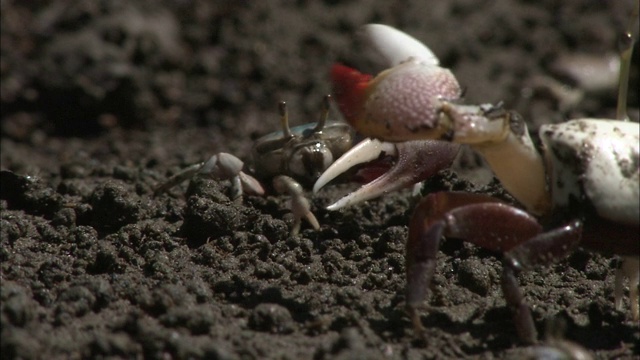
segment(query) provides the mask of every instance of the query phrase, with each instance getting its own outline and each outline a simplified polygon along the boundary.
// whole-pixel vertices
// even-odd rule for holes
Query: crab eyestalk
[[[617,119],[625,121],[629,121],[629,117],[627,113],[627,104],[628,88],[630,69],[634,44],[637,38],[638,24],[638,18],[640,10],[640,2],[635,0],[635,5],[632,11],[631,19],[626,30],[623,34],[619,45],[620,49],[620,65],[619,78],[618,99],[616,115]]]
[[[313,130],[314,133],[321,133],[324,128],[328,118],[330,108],[331,96],[329,94],[323,97],[323,106],[321,115],[316,125]]]
[[[288,113],[287,106],[285,101],[281,101],[278,105],[279,105],[279,110],[281,117],[281,122],[283,137],[284,139],[288,139],[293,137],[289,124],[288,117]]]

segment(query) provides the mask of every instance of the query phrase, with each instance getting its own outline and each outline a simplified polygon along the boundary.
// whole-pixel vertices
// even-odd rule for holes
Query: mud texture
[[[404,244],[414,199],[405,191],[338,212],[327,212],[324,207],[357,185],[333,185],[312,198],[312,206],[322,226],[318,232],[304,224],[300,237],[288,236],[292,221],[283,196],[247,197],[240,204],[229,200],[227,183],[200,179],[154,198],[153,189],[177,171],[222,150],[246,159],[256,138],[278,129],[277,101],[287,100],[293,124],[316,120],[323,95],[330,91],[328,68],[338,59],[357,66],[350,36],[360,25],[374,21],[394,25],[422,39],[459,78],[469,103],[500,102],[521,112],[532,126],[579,116],[614,117],[616,89],[587,90],[582,101],[574,105],[534,86],[542,78],[570,82],[554,66],[560,56],[581,53],[603,56],[616,50],[616,38],[628,21],[629,1],[328,1],[74,1],[2,1],[0,79],[2,115],[1,169],[1,350],[3,359],[151,358],[276,359],[522,358],[532,350],[519,342],[500,288],[500,256],[453,239],[444,241],[432,290],[421,319],[426,327],[426,342],[415,338],[404,308]],[[567,325],[566,338],[589,349],[597,358],[634,358],[640,351],[640,331],[627,312],[614,309],[613,282],[617,259],[579,250],[558,265],[518,276],[542,339],[548,318],[563,318]],[[496,181],[474,185],[452,171],[444,171],[429,182],[426,191],[452,189],[505,195]],[[638,61],[633,59],[629,114],[638,121]],[[470,156],[458,169],[476,164]],[[579,92],[587,86],[574,80]]]

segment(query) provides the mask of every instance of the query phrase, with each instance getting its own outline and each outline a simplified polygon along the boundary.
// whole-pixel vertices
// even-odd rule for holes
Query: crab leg
[[[309,202],[305,197],[303,193],[303,189],[301,185],[290,177],[283,175],[273,178],[273,183],[274,187],[278,193],[288,195],[291,197],[290,202],[290,208],[294,216],[294,224],[291,231],[291,235],[294,236],[298,234],[301,226],[301,219],[304,218],[308,221],[315,230],[319,230],[320,226],[315,216],[311,211]]]
[[[517,272],[532,270],[535,266],[551,264],[567,256],[577,245],[582,235],[582,222],[574,221],[567,225],[548,232],[542,232],[542,228],[534,217],[519,209],[500,202],[493,198],[479,194],[441,192],[428,195],[417,207],[411,220],[407,248],[407,308],[417,332],[422,332],[422,326],[417,310],[427,293],[435,270],[437,254],[442,236],[462,239],[492,251],[505,252],[502,286],[507,303],[514,312],[514,320],[520,338],[529,344],[537,340],[536,330],[529,309],[518,286],[516,276]]]
[[[154,190],[154,195],[160,194],[166,191],[184,181],[198,175],[203,176],[207,176],[213,179],[224,180],[230,180],[232,184],[232,199],[237,200],[241,199],[242,193],[260,195],[264,195],[264,189],[256,179],[242,171],[244,164],[242,161],[233,155],[222,152],[212,156],[205,162],[192,165],[174,175],[166,182],[162,184]]]
[[[177,173],[172,176],[165,182],[160,185],[154,189],[154,196],[157,196],[167,191],[177,185],[191,178],[197,174],[200,169],[204,164],[204,161],[190,166]]]
[[[623,281],[625,277],[629,277],[629,289],[632,318],[634,321],[638,321],[640,314],[638,299],[639,295],[638,287],[640,280],[640,268],[639,259],[636,257],[629,256],[627,257],[623,257],[623,263],[616,273],[615,282],[615,287],[614,296],[616,309],[620,310],[622,309],[623,289]]]

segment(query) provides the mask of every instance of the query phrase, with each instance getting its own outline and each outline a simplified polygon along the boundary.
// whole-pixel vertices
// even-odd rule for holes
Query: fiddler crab
[[[459,146],[452,144],[445,147],[433,141],[421,141],[402,143],[392,143],[366,139],[353,147],[354,136],[352,127],[342,121],[328,121],[331,98],[328,94],[324,99],[322,114],[317,123],[311,123],[289,128],[289,117],[285,101],[278,103],[282,130],[264,136],[258,139],[252,149],[253,169],[254,177],[244,171],[244,162],[232,154],[223,152],[213,155],[206,161],[192,165],[174,175],[155,189],[154,194],[158,195],[195,176],[202,176],[217,180],[229,180],[231,184],[231,199],[242,202],[242,195],[265,195],[265,189],[257,178],[272,179],[273,188],[279,193],[291,196],[289,207],[294,216],[294,222],[290,235],[298,235],[303,217],[317,231],[321,226],[310,208],[309,201],[305,198],[302,183],[309,184],[315,182],[315,192],[341,173],[358,164],[372,163],[380,159],[391,159],[392,163],[380,162],[369,171],[363,169],[360,178],[365,181],[372,180],[334,206],[343,206],[375,198],[388,192],[404,188],[420,182],[452,163]],[[435,152],[440,160],[429,159]],[[417,168],[424,169],[419,172],[413,171]]]
[[[294,223],[290,234],[298,235],[303,217],[316,231],[320,226],[310,207],[309,201],[305,198],[302,185],[293,178],[308,182],[315,180],[333,161],[351,147],[353,135],[350,126],[342,122],[332,121],[327,122],[331,96],[325,96],[323,112],[320,121],[290,128],[287,109],[285,101],[279,103],[282,130],[267,135],[257,140],[252,150],[252,155],[256,176],[265,179],[272,179],[273,188],[280,194],[285,194],[291,197],[289,206],[294,216]],[[241,203],[243,194],[254,195],[265,195],[265,190],[260,181],[244,171],[244,162],[232,154],[221,152],[210,157],[207,161],[189,166],[171,177],[155,189],[154,194],[160,194],[180,183],[197,175],[217,180],[229,180],[231,184],[231,198]]]
[[[620,113],[621,119],[578,119],[552,125],[542,125],[539,130],[540,150],[534,143],[521,116],[498,105],[462,105],[461,90],[454,74],[440,66],[437,58],[425,45],[407,34],[386,25],[369,24],[360,33],[387,62],[390,67],[374,77],[337,63],[332,70],[334,91],[340,110],[348,122],[363,135],[386,142],[396,142],[396,148],[427,141],[432,150],[427,159],[412,159],[417,162],[432,162],[426,172],[433,173],[447,166],[461,144],[469,146],[485,159],[506,190],[519,202],[520,206],[514,206],[487,195],[458,192],[439,192],[429,194],[420,201],[412,216],[406,248],[406,306],[417,334],[422,333],[423,327],[418,310],[427,295],[436,267],[436,257],[443,236],[461,239],[503,255],[502,289],[508,305],[511,309],[519,338],[526,343],[536,343],[537,334],[530,310],[518,285],[517,273],[557,262],[569,255],[578,246],[596,252],[621,256],[624,260],[615,277],[615,305],[622,308],[623,278],[628,277],[632,319],[638,321],[638,300],[640,240],[639,124],[625,120],[626,109]],[[349,160],[342,158],[329,172],[321,177],[320,186],[349,166]],[[367,198],[360,193],[354,202],[352,194],[329,207],[334,210]],[[628,45],[622,53],[622,66],[628,66],[634,39],[629,30]],[[623,89],[628,79],[628,72],[621,71],[620,80]],[[621,91],[619,102],[626,101],[626,91]],[[415,173],[425,173],[425,168],[415,167]]]
[[[330,180],[327,174],[319,180],[320,175],[334,163],[334,168],[344,168],[344,162],[333,162],[352,148],[354,139],[353,129],[347,124],[340,121],[328,121],[331,98],[328,94],[324,99],[322,115],[317,123],[310,123],[294,127],[289,126],[288,113],[285,101],[279,103],[279,109],[282,129],[258,139],[252,149],[253,171],[255,177],[244,171],[244,162],[232,154],[221,152],[210,157],[207,161],[192,165],[175,174],[155,189],[154,194],[158,195],[183,182],[196,176],[208,177],[217,180],[227,180],[231,182],[231,199],[242,202],[242,194],[255,195],[265,195],[265,189],[257,178],[271,180],[275,192],[291,196],[289,207],[294,216],[294,223],[291,230],[291,235],[298,235],[303,217],[317,231],[321,226],[309,207],[309,201],[305,198],[303,186],[299,183],[310,184],[317,180],[316,187],[321,182]],[[390,165],[388,161],[377,163],[377,170],[364,171],[361,177],[364,181],[376,179],[354,193],[348,198],[362,201],[382,195],[386,191],[409,186],[428,177],[431,173],[424,175],[413,173],[409,170],[415,167],[429,168],[431,160],[426,156],[432,152],[429,146],[411,146],[404,144],[385,143],[367,139],[353,148],[364,155],[350,156],[351,167],[356,163],[367,163],[384,158],[398,159]],[[411,174],[401,179],[397,178],[399,173]],[[454,153],[441,155],[453,158]]]

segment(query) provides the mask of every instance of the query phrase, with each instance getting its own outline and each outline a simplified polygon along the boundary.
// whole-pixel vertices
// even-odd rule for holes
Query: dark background
[[[360,50],[351,47],[351,34],[363,23],[378,22],[393,25],[424,41],[459,78],[469,103],[499,102],[522,113],[534,130],[539,124],[586,116],[615,117],[616,89],[591,90],[555,68],[564,55],[583,53],[601,58],[616,51],[616,41],[629,19],[631,1],[264,1],[182,1],[56,1],[1,1],[0,97],[2,109],[2,212],[1,240],[2,358],[60,358],[115,357],[248,359],[261,358],[510,358],[521,357],[528,350],[519,344],[499,287],[500,263],[493,254],[451,239],[443,245],[432,293],[423,317],[429,339],[427,345],[413,339],[410,323],[404,313],[404,243],[413,201],[406,191],[332,214],[322,208],[354,186],[332,186],[311,201],[323,229],[316,232],[304,225],[301,237],[288,237],[290,222],[283,196],[247,197],[241,206],[228,200],[224,183],[200,180],[154,199],[152,189],[178,170],[222,150],[247,159],[254,140],[278,128],[277,101],[287,100],[294,125],[317,120],[322,96],[330,91],[328,69],[337,60],[353,63]],[[626,311],[614,310],[613,281],[617,260],[580,250],[556,266],[519,276],[540,333],[549,317],[565,318],[569,327],[566,336],[603,358],[638,356],[640,333]],[[428,183],[431,191],[449,189],[502,193],[497,183],[476,187],[447,170]],[[575,106],[532,85],[551,76],[585,95]],[[629,98],[631,118],[638,119],[638,57],[634,57]]]

